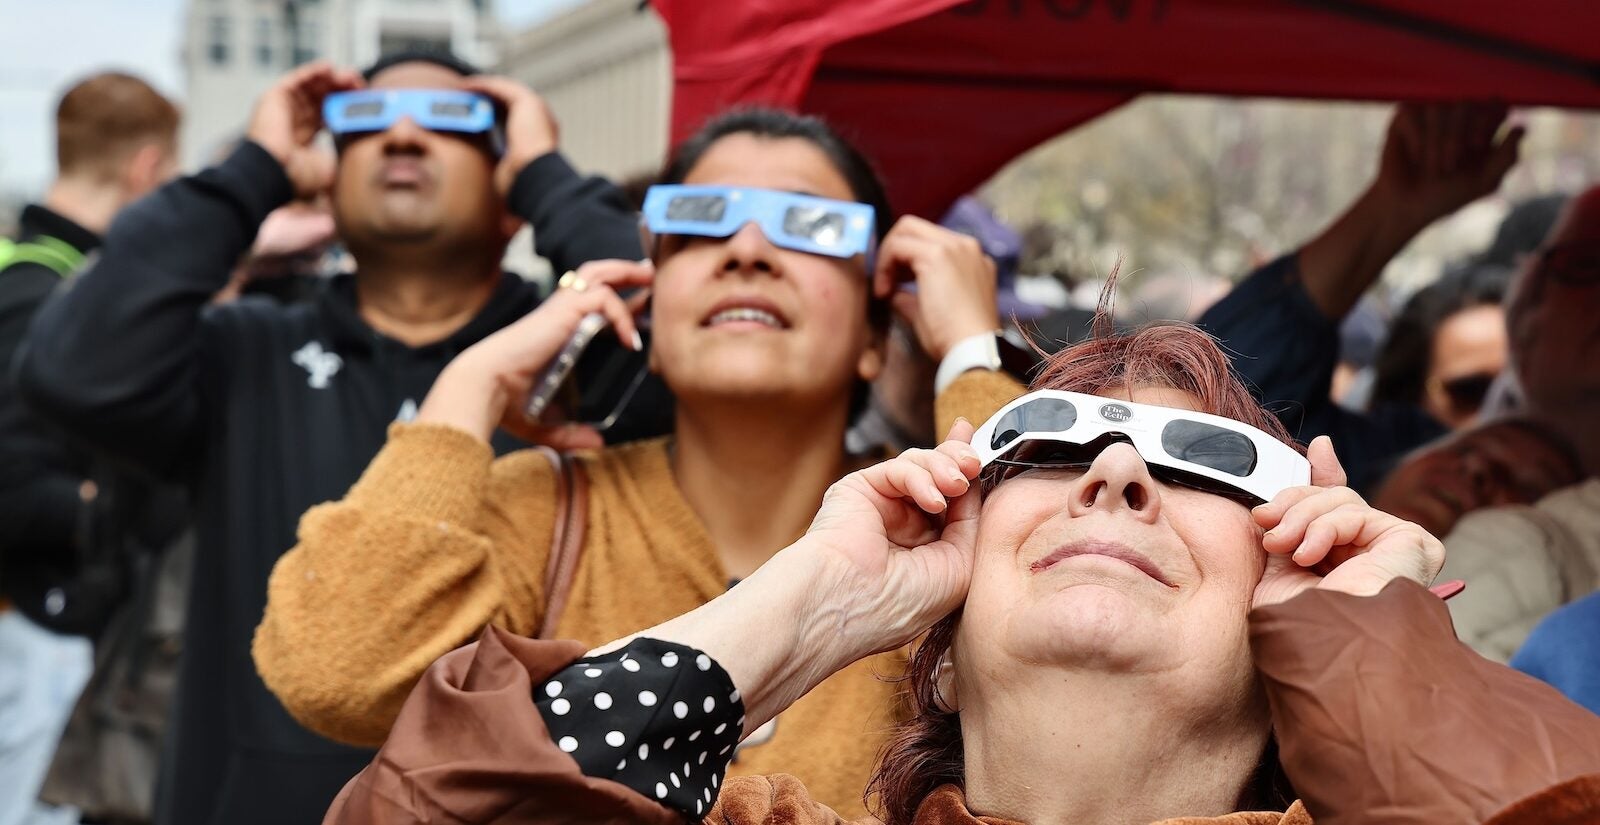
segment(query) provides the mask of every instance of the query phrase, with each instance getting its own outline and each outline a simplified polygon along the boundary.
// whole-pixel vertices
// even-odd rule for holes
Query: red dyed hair
[[[1175,322],[1157,323],[1123,335],[1112,332],[1108,307],[1103,300],[1092,337],[1049,356],[1031,388],[1098,394],[1127,387],[1162,387],[1184,391],[1197,399],[1200,410],[1249,424],[1302,451],[1275,415],[1262,408],[1233,370],[1226,354],[1210,336],[1193,325]],[[943,784],[964,785],[964,760],[958,714],[940,708],[937,684],[938,666],[953,642],[959,619],[959,610],[932,627],[912,653],[906,672],[903,699],[910,708],[910,718],[898,724],[884,749],[868,789],[870,805],[886,825],[910,825],[923,798]],[[1275,745],[1270,743],[1256,774],[1245,791],[1245,807],[1288,805],[1294,794],[1277,763]]]

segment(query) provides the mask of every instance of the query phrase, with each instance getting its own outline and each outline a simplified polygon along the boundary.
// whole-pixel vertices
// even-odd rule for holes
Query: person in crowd
[[[879,377],[873,382],[867,408],[855,418],[846,439],[852,453],[865,454],[879,446],[896,453],[914,447],[930,447],[936,443],[934,406],[936,395],[960,375],[948,368],[942,376],[938,371],[939,363],[923,352],[914,331],[918,325],[918,300],[913,290],[900,290],[891,301],[895,316],[886,340],[884,363]],[[1037,355],[1027,343],[1027,324],[1040,318],[1049,310],[1024,299],[1016,292],[1016,280],[1023,243],[1020,235],[1003,223],[976,196],[961,196],[939,221],[942,227],[973,237],[996,267],[996,304],[1004,330],[995,341],[1002,369],[1022,381],[1038,363]]]
[[[1526,641],[1510,661],[1511,666],[1553,686],[1575,702],[1600,715],[1600,592],[1595,592],[1558,609],[1542,620],[1528,635]]]
[[[585,654],[582,642],[530,640],[493,627],[475,644],[445,655],[416,687],[378,758],[339,795],[326,825],[439,822],[600,821],[836,825],[844,820],[794,776],[739,777],[726,771],[734,743],[849,663],[924,635],[905,673],[911,712],[881,756],[871,787],[886,825],[993,822],[1263,825],[1388,821],[1576,824],[1600,816],[1600,720],[1531,678],[1478,658],[1454,639],[1444,605],[1426,589],[1445,557],[1440,542],[1417,526],[1372,508],[1350,489],[1325,437],[1302,456],[1280,423],[1252,399],[1213,340],[1188,325],[1161,325],[1072,347],[1053,357],[1031,393],[1008,404],[978,431],[959,421],[938,450],[917,450],[850,475],[831,489],[807,533],[744,582],[701,608]]]
[[[158,823],[273,823],[313,821],[369,754],[316,736],[296,723],[255,675],[249,643],[266,601],[266,578],[275,559],[294,542],[293,527],[307,507],[342,495],[380,448],[389,422],[410,414],[450,358],[532,309],[538,289],[498,267],[508,240],[522,220],[534,224],[540,251],[562,270],[592,259],[640,257],[635,217],[608,182],[580,178],[557,151],[555,125],[538,96],[510,80],[485,76],[447,54],[388,55],[362,74],[314,62],[285,75],[258,100],[244,143],[216,167],[169,184],[126,210],[108,234],[98,263],[40,310],[18,368],[19,389],[38,412],[112,457],[187,485],[196,501],[198,535],[175,716],[156,802]],[[356,261],[355,274],[331,278],[314,302],[287,306],[262,300],[211,306],[269,213],[295,198],[310,199],[328,193],[341,240]],[[336,136],[336,158],[315,144],[329,94],[360,89],[421,91],[376,98],[389,103]],[[418,123],[418,95],[477,94],[473,107],[498,108],[500,115],[435,132]]]
[[[1418,407],[1454,431],[1475,421],[1493,382],[1507,366],[1508,350],[1503,301],[1511,279],[1511,270],[1489,265],[1476,265],[1448,273],[1412,296],[1391,323],[1388,337],[1378,356],[1371,403],[1377,405],[1403,404]]]
[[[160,558],[142,567],[123,609],[96,641],[94,673],[74,708],[39,794],[42,801],[79,811],[86,822],[139,823],[152,821],[162,742],[172,715],[195,546],[194,530],[188,528],[161,551]],[[286,303],[313,300],[325,276],[318,274],[336,231],[326,204],[295,201],[269,214],[229,283],[211,299],[217,305],[247,297]]]
[[[875,457],[848,454],[844,434],[881,367],[891,293],[902,280],[916,283],[918,343],[933,357],[959,371],[962,342],[993,342],[997,319],[993,266],[974,240],[912,216],[893,223],[883,188],[864,158],[820,120],[773,110],[750,109],[722,115],[682,144],[644,207],[654,233],[653,264],[615,260],[586,264],[538,311],[461,354],[441,375],[413,423],[396,425],[382,451],[344,499],[307,512],[296,545],[275,568],[253,653],[268,687],[306,724],[338,740],[381,744],[407,694],[433,659],[475,637],[486,625],[600,641],[642,629],[710,601],[802,534],[829,484]],[[634,323],[617,290],[652,284],[652,366],[677,398],[676,426],[669,437],[574,455],[587,491],[558,492],[562,472],[539,451],[525,450],[494,461],[487,442],[498,426],[526,432],[521,399],[585,314],[602,311],[626,341]],[[881,736],[874,733],[893,721],[892,686],[877,677],[899,668],[903,655],[891,653],[842,672],[754,738],[739,756],[740,771],[792,770],[813,783],[822,799],[856,809]],[[976,368],[954,380],[937,401],[941,420],[986,414],[1019,388],[1005,377]],[[555,536],[576,503],[586,515],[568,583],[558,584],[547,571],[567,540]],[[530,434],[543,444],[597,447],[594,436],[567,428]],[[767,219],[796,211],[812,216],[799,226]],[[878,234],[874,269],[865,254]]]
[[[1564,488],[1524,505],[1489,508],[1466,516],[1446,536],[1450,575],[1470,580],[1469,593],[1451,607],[1460,636],[1486,656],[1505,662],[1521,645],[1531,628],[1555,609],[1600,589],[1600,425],[1600,283],[1600,186],[1572,198],[1542,249],[1528,259],[1514,280],[1506,306],[1511,368],[1521,398],[1520,413],[1571,444],[1577,471]],[[1541,464],[1539,458],[1507,450],[1506,464],[1519,467]]]
[[[179,109],[144,81],[123,73],[100,73],[77,82],[60,98],[55,116],[57,173],[42,202],[24,207],[17,238],[0,240],[0,504],[0,678],[0,816],[6,825],[31,821],[37,795],[73,703],[91,674],[92,643],[125,600],[138,553],[158,550],[182,522],[182,499],[149,491],[146,482],[113,470],[24,409],[10,381],[9,367],[38,308],[59,285],[75,276],[118,212],[176,172]]]
[[[1485,104],[1400,104],[1391,122],[1373,181],[1335,222],[1299,249],[1257,270],[1203,315],[1199,323],[1218,337],[1235,356],[1236,367],[1300,440],[1328,433],[1340,447],[1355,490],[1369,490],[1399,456],[1445,433],[1444,425],[1420,408],[1410,404],[1377,406],[1358,414],[1343,409],[1329,398],[1330,379],[1337,361],[1337,325],[1379,276],[1386,264],[1429,224],[1496,190],[1516,159],[1523,129],[1516,127],[1497,138],[1508,111],[1504,106]]]

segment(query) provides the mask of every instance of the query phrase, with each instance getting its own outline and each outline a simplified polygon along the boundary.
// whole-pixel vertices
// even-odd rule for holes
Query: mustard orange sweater
[[[254,660],[266,684],[302,724],[339,741],[372,746],[382,743],[411,688],[435,659],[476,637],[490,623],[524,636],[535,633],[546,608],[542,585],[556,516],[556,473],[538,451],[519,451],[496,460],[486,443],[448,426],[395,424],[386,445],[343,500],[312,508],[301,520],[297,545],[279,560],[269,580],[267,609],[254,639]],[[728,580],[705,529],[676,486],[664,440],[652,440],[578,455],[588,477],[588,515],[583,551],[556,635],[595,645],[644,629],[698,607],[725,591]],[[734,765],[733,774],[793,773],[802,778],[818,799],[842,811],[860,812],[863,788],[888,725],[894,721],[894,677],[903,672],[903,651],[866,659],[832,677],[785,712],[770,729],[752,733]],[[973,371],[956,380],[936,401],[941,434],[959,414],[979,424],[1023,388],[1001,374]]]

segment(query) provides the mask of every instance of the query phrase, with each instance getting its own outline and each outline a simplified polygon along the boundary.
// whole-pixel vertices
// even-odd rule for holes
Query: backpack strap
[[[84,254],[64,241],[48,236],[41,235],[20,243],[9,239],[0,239],[0,270],[22,263],[31,263],[45,266],[64,278],[70,275],[82,265],[85,259]]]
[[[542,445],[538,449],[552,462],[557,474],[557,503],[551,548],[544,579],[546,607],[536,639],[552,639],[571,592],[577,566],[581,558],[586,529],[588,495],[586,474],[581,464],[570,456]]]

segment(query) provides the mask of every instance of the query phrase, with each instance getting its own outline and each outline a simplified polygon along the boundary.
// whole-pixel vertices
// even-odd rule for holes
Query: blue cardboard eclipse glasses
[[[477,134],[490,132],[495,126],[494,102],[482,95],[465,91],[441,89],[368,89],[334,93],[327,96],[323,104],[323,121],[335,136],[384,131],[404,117],[410,117],[418,126],[431,131]]]
[[[649,188],[642,210],[646,226],[655,235],[688,235],[719,238],[732,236],[747,223],[755,222],[769,241],[782,248],[839,258],[869,254],[874,243],[874,210],[870,205],[761,188],[726,186],[656,185]]]

